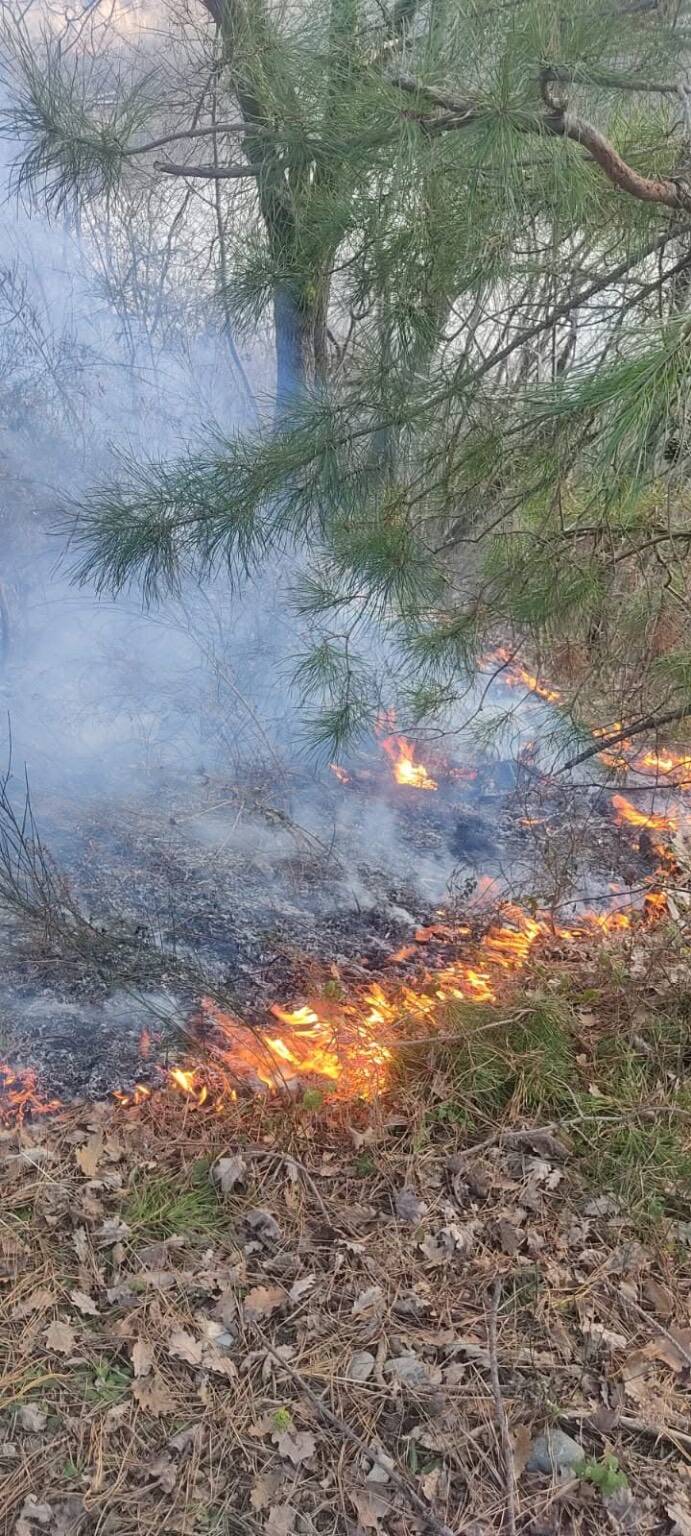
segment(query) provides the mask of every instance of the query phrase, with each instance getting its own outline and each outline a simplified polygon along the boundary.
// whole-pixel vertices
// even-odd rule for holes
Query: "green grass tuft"
[[[123,1218],[133,1231],[152,1240],[158,1240],[177,1235],[191,1234],[201,1236],[218,1232],[225,1219],[222,1205],[209,1178],[208,1162],[200,1161],[180,1175],[164,1174],[144,1178],[136,1183],[123,1209]]]
[[[455,1125],[463,1138],[481,1136],[504,1120],[514,1124],[524,1118],[539,1123],[557,1121],[567,1126],[574,1153],[570,1168],[585,1190],[616,1195],[624,1215],[643,1233],[684,1215],[691,1187],[691,1090],[686,1086],[691,1048],[691,1011],[688,997],[681,993],[662,1010],[643,1013],[630,984],[613,995],[611,974],[602,996],[596,988],[569,988],[567,975],[557,996],[514,999],[512,1011],[453,1004],[444,1021],[445,1035],[457,1030],[457,1040],[434,1057],[434,1101],[426,1113],[426,1135],[433,1137],[442,1126]],[[401,1074],[413,1080],[430,1067],[413,1052],[401,1052]],[[586,1040],[581,1008],[587,1006]]]

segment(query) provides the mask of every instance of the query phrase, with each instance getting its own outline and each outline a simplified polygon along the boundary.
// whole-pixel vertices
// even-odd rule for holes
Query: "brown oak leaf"
[[[45,1338],[48,1348],[56,1352],[67,1356],[73,1354],[76,1348],[77,1340],[73,1329],[69,1324],[56,1319],[46,1331]]]
[[[270,1316],[282,1306],[286,1299],[286,1293],[278,1286],[265,1286],[259,1285],[250,1290],[244,1300],[243,1307],[245,1318],[251,1322]]]
[[[193,1367],[202,1364],[203,1342],[197,1339],[185,1329],[177,1329],[172,1332],[168,1344],[168,1352],[172,1357],[181,1359]]]
[[[12,1312],[12,1317],[17,1320],[25,1318],[35,1311],[44,1310],[48,1307],[53,1305],[56,1299],[55,1294],[46,1288],[36,1288],[26,1299],[15,1306]]]
[[[316,1442],[313,1435],[308,1431],[285,1430],[273,1432],[272,1438],[276,1444],[280,1455],[289,1460],[296,1467],[313,1456],[316,1449]]]
[[[290,1536],[294,1529],[298,1513],[297,1509],[287,1504],[272,1507],[269,1513],[265,1528],[269,1536]]]
[[[70,1299],[82,1314],[90,1316],[97,1316],[99,1313],[99,1309],[95,1300],[88,1294],[78,1289],[76,1289],[70,1292]]]
[[[97,1134],[93,1134],[86,1143],[75,1150],[75,1159],[82,1173],[89,1179],[94,1178],[104,1149],[103,1138]]]
[[[149,1342],[140,1337],[133,1343],[131,1354],[135,1378],[142,1378],[150,1374],[153,1363],[153,1348]]]
[[[173,1413],[176,1408],[175,1402],[168,1388],[161,1378],[155,1374],[142,1379],[137,1379],[133,1382],[132,1391],[133,1396],[143,1410],[157,1416]]]

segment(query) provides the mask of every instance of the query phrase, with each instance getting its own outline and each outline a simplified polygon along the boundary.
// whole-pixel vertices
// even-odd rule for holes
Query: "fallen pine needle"
[[[499,1378],[497,1334],[498,1311],[502,1292],[502,1279],[498,1275],[491,1290],[488,1317],[488,1344],[490,1368],[490,1377],[501,1438],[505,1478],[507,1526],[510,1536],[516,1536],[516,1483],[514,1457],[508,1420]]]

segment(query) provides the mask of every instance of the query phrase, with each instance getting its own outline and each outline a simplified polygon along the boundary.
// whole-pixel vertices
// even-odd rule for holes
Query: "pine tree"
[[[296,573],[288,594],[312,634],[295,676],[317,740],[333,752],[370,723],[384,696],[408,719],[427,720],[457,699],[481,654],[498,639],[561,657],[577,688],[587,674],[591,709],[611,718],[616,686],[627,720],[691,712],[691,652],[686,641],[690,526],[688,510],[691,229],[690,112],[685,73],[691,48],[691,7],[659,0],[580,0],[562,10],[550,0],[400,0],[390,9],[354,0],[307,0],[289,10],[265,0],[205,0],[211,84],[187,122],[160,131],[162,108],[150,83],[104,92],[42,41],[14,29],[7,42],[13,97],[5,128],[23,141],[15,172],[19,188],[44,202],[118,200],[134,164],[154,176],[211,184],[218,204],[239,182],[248,193],[220,275],[226,314],[250,329],[270,313],[276,343],[276,409],[253,431],[203,441],[173,463],[122,462],[111,484],[97,486],[81,507],[74,535],[80,578],[114,591],[137,579],[149,598],[193,570],[200,579],[224,563],[235,581],[279,553]]]

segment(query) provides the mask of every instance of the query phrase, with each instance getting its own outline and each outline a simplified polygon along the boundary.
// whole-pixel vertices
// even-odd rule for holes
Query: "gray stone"
[[[426,1204],[419,1198],[412,1189],[405,1187],[398,1191],[395,1200],[395,1209],[399,1220],[412,1224],[417,1224],[426,1212]]]
[[[356,1351],[351,1358],[347,1373],[350,1380],[363,1382],[369,1379],[373,1372],[376,1364],[375,1356],[367,1351]]]
[[[526,1466],[527,1470],[539,1472],[549,1476],[558,1473],[570,1471],[586,1459],[582,1446],[570,1436],[558,1428],[551,1428],[534,1440]]]
[[[280,1228],[276,1220],[268,1210],[261,1208],[255,1208],[247,1212],[245,1219],[248,1227],[253,1234],[263,1244],[270,1245],[280,1240],[281,1235]]]
[[[405,1387],[416,1388],[429,1387],[432,1383],[430,1372],[425,1364],[412,1354],[392,1358],[385,1362],[384,1369],[385,1374],[393,1378]]]

